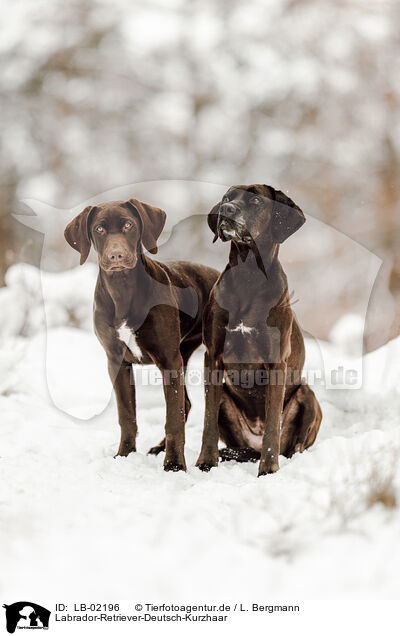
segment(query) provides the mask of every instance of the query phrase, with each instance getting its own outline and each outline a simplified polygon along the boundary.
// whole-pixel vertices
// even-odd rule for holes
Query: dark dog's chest
[[[262,365],[276,362],[279,360],[280,346],[280,333],[278,329],[267,326],[266,319],[262,322],[246,324],[245,318],[235,323],[229,322],[225,329],[225,336],[223,354],[224,365],[228,367],[230,363],[246,365],[253,364],[258,364]]]
[[[265,276],[256,265],[254,259],[250,259],[244,264],[227,270],[221,278],[214,292],[214,298],[219,307],[224,310],[228,320],[224,330],[223,360],[225,365],[230,363],[243,365],[276,363],[280,360],[281,346],[281,331],[275,324],[274,315],[284,292],[281,283]]]
[[[273,308],[270,299],[259,292],[254,292],[230,293],[226,287],[216,297],[218,304],[222,303],[223,308],[227,310],[228,322],[225,326],[224,333],[223,359],[225,365],[230,363],[249,364],[260,364],[273,363],[279,361],[281,335],[280,330],[268,324],[268,319]]]

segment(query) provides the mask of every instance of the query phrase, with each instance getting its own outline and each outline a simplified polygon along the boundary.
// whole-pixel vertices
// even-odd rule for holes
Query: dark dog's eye
[[[228,201],[229,199],[228,195],[224,195],[221,201],[223,202],[221,203],[224,203]]]
[[[252,202],[252,203],[257,204],[259,204],[261,202],[261,198],[257,196],[255,197],[253,197]]]
[[[104,234],[105,232],[105,228],[103,226],[99,225],[95,228],[95,231],[100,234]]]
[[[133,225],[132,222],[128,221],[126,223],[125,221],[123,228],[124,230],[128,230],[131,229],[132,225]]]

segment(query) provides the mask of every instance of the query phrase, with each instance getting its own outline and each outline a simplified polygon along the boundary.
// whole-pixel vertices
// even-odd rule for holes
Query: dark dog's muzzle
[[[251,243],[251,237],[247,230],[245,225],[241,222],[229,217],[222,216],[220,215],[218,220],[217,229],[217,234],[220,239],[224,242],[231,240],[246,243]]]
[[[225,203],[221,205],[219,212],[217,226],[217,235],[224,242],[231,240],[247,243],[251,242],[251,237],[246,227],[242,212],[239,206],[231,203]]]

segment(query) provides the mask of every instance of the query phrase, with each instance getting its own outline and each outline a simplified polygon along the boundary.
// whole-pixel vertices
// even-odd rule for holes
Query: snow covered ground
[[[188,473],[164,473],[161,457],[146,456],[147,449],[162,438],[165,412],[161,386],[138,386],[138,452],[126,458],[113,459],[119,437],[115,403],[111,395],[104,354],[89,326],[95,270],[91,268],[43,276],[47,327],[46,333],[38,272],[26,265],[9,269],[7,287],[0,291],[0,331],[8,336],[0,341],[0,548],[1,564],[0,593],[21,598],[34,594],[39,598],[257,599],[362,598],[399,598],[400,548],[400,426],[400,338],[365,358],[362,390],[329,389],[315,385],[325,417],[316,443],[310,450],[289,460],[282,457],[280,472],[257,480],[257,465],[226,463],[204,475],[194,467],[199,451],[203,416],[203,388],[193,380],[189,390],[193,405],[188,422],[186,450]],[[360,368],[360,363],[344,350],[347,330],[358,327],[356,318],[335,329],[333,344],[307,341],[307,367],[315,370],[324,359],[325,368]],[[202,369],[201,350],[192,358],[191,371]]]

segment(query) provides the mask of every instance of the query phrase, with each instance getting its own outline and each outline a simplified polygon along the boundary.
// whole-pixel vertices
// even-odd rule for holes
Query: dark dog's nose
[[[230,202],[226,202],[220,206],[219,225],[220,229],[232,230],[235,229],[242,224],[242,220],[240,217],[240,210],[236,204]]]
[[[234,204],[227,202],[229,203],[223,203],[220,208],[220,213],[222,217],[231,217],[238,213],[238,209]]]

